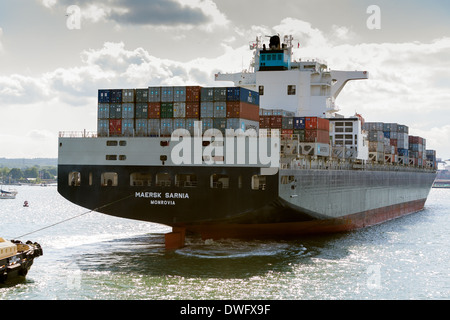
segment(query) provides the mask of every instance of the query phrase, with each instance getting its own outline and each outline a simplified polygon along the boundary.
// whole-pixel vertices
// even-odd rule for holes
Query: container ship
[[[368,71],[338,71],[329,69],[326,62],[318,60],[293,60],[293,36],[275,36],[266,39],[259,36],[249,44],[254,53],[249,70],[238,73],[220,73],[215,75],[215,81],[230,81],[235,85],[227,87],[181,86],[158,86],[128,89],[98,89],[98,132],[60,132],[58,152],[58,193],[73,203],[108,215],[163,224],[173,228],[165,237],[167,248],[183,247],[186,231],[200,234],[203,239],[238,238],[286,238],[312,234],[348,231],[373,225],[422,210],[436,175],[436,152],[426,149],[426,138],[410,135],[407,125],[394,123],[368,122],[359,114],[348,116],[340,115],[336,100],[348,81],[368,79]]]

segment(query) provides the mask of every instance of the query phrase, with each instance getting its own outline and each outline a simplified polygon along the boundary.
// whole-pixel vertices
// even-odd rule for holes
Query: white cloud
[[[57,0],[42,0],[42,4],[46,7],[51,8],[57,3]]]
[[[183,5],[190,6],[188,7],[199,9],[203,12],[204,15],[210,18],[210,22],[203,26],[204,29],[208,31],[213,31],[214,27],[218,26],[223,27],[227,27],[230,22],[226,16],[218,9],[216,4],[211,0],[177,0]]]
[[[68,0],[40,0],[45,7],[52,9],[57,6],[64,7],[68,7],[72,5],[77,5],[80,9],[80,13],[82,21],[95,23],[113,21],[118,29],[128,25],[146,26],[161,30],[174,29],[190,30],[195,29],[211,32],[218,27],[228,27],[229,21],[225,14],[220,11],[213,0],[154,0],[150,1],[144,0],[115,0],[83,2]]]

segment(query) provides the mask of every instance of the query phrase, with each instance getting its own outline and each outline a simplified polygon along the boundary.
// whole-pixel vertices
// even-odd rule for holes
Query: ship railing
[[[59,137],[62,138],[97,138],[98,136],[97,132],[89,131],[83,130],[85,131],[60,131],[59,133]]]

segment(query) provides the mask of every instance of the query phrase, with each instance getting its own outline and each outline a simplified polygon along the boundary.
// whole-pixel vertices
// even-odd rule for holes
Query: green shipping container
[[[173,118],[174,113],[173,110],[173,103],[171,102],[162,102],[161,105],[161,118]]]
[[[295,140],[297,137],[298,136],[300,142],[305,142],[305,130],[303,129],[295,129],[293,130],[294,138]]]

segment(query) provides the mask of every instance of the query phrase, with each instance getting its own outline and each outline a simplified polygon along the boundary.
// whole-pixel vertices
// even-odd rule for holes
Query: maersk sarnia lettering
[[[152,200],[151,199],[150,204],[162,205],[175,205],[175,201],[172,200],[175,199],[189,199],[189,194],[187,193],[172,193],[166,192],[168,193],[156,192],[135,192],[135,198],[142,198],[159,199],[157,200]]]
[[[135,197],[138,198],[145,198],[164,199],[189,199],[189,194],[187,193],[165,193],[163,198],[163,193],[161,192],[135,192]]]

